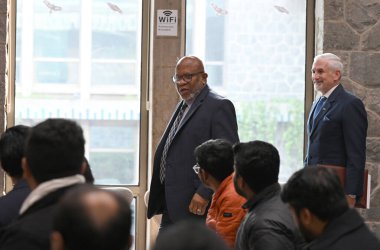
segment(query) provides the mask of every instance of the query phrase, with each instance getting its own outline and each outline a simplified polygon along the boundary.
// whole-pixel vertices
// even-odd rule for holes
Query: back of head
[[[221,182],[230,175],[232,174],[233,170],[233,155],[232,144],[225,140],[220,139],[206,141],[195,149],[195,156],[199,166],[210,174],[216,179]]]
[[[61,236],[65,250],[125,250],[129,248],[131,243],[131,222],[132,220],[130,207],[128,202],[125,198],[114,192],[100,189],[88,184],[84,184],[68,192],[60,202],[53,222],[53,233],[58,232]]]
[[[219,250],[227,250],[228,248],[223,241],[215,232],[210,229],[203,223],[194,220],[192,221],[182,221],[172,225],[165,230],[159,235],[153,248],[153,250]]]
[[[30,170],[35,180],[39,183],[53,179],[79,174],[84,157],[84,146],[85,142],[82,129],[76,122],[65,119],[48,119],[33,127],[26,143],[25,156],[29,165]]]
[[[2,167],[6,173],[13,177],[20,178],[22,177],[23,173],[21,162],[24,152],[25,142],[27,137],[30,130],[30,127],[22,125],[19,125],[9,128],[1,135],[0,142],[0,161]]]
[[[319,167],[308,167],[298,171],[292,175],[284,187],[281,196],[283,201],[290,204],[296,211],[300,211],[303,207],[308,209],[321,220],[328,221],[344,213],[349,208],[345,196],[344,192],[337,175],[330,169]]]
[[[258,140],[245,143],[239,143],[233,146],[234,154],[235,174],[242,177],[244,180],[252,190],[253,192],[258,193],[262,190],[271,185],[278,182],[279,169],[280,163],[280,159],[279,154],[277,150],[272,144]]]

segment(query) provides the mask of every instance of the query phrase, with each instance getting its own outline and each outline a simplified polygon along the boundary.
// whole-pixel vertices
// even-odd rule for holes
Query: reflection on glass
[[[79,75],[78,68],[78,63],[56,62],[37,62],[33,65],[35,65],[35,80],[34,78],[35,83],[45,83],[52,84],[56,83],[61,84],[74,84],[78,82]]]
[[[275,0],[257,0],[253,1],[237,0],[208,0],[202,1],[188,0],[186,8],[186,54],[192,54],[204,59],[206,70],[209,74],[208,84],[217,91],[231,99],[234,103],[238,118],[240,141],[259,140],[268,141],[276,146],[280,152],[281,160],[280,181],[285,181],[296,170],[303,166],[303,136],[305,60],[306,0],[285,0],[280,2]]]
[[[134,153],[125,151],[117,152],[112,151],[108,152],[103,152],[91,151],[89,155],[91,160],[91,166],[95,180],[95,184],[104,185],[117,185],[127,183],[129,184],[134,183],[138,183],[137,176],[137,172],[135,169],[135,161],[138,159]]]
[[[218,86],[222,86],[223,84],[223,66],[222,64],[218,65],[215,65],[211,63],[209,63],[207,64],[208,82],[213,84],[211,85],[215,87]]]
[[[86,156],[94,170],[94,174],[100,184],[109,184],[138,185],[140,104],[141,26],[142,0],[115,0],[111,2],[99,0],[57,0],[51,1],[29,0],[17,0],[16,45],[16,76],[15,123],[33,125],[47,118],[61,117],[75,120],[82,126],[86,139]]]
[[[92,85],[131,85],[135,84],[136,80],[136,65],[133,63],[92,63],[92,77],[91,81]]]
[[[107,3],[106,8],[105,7],[105,1],[101,0],[93,0],[92,11],[92,57],[95,59],[101,58],[126,59],[136,59],[137,45],[136,34],[137,36],[139,22],[138,15],[139,15],[140,1],[135,0],[131,1],[119,0],[115,0]]]
[[[34,1],[34,30],[34,49],[33,49],[35,57],[60,58],[75,58],[79,56],[79,45],[80,19],[80,1],[69,0],[67,1],[55,1],[56,9],[59,7],[63,9],[55,11],[54,10],[53,6],[43,3],[43,1]],[[27,14],[26,8],[23,14]]]

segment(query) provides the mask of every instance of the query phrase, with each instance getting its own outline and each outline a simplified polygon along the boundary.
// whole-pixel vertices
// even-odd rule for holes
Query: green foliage
[[[294,171],[302,167],[303,149],[304,121],[304,105],[302,100],[278,98],[279,99],[255,100],[248,102],[235,102],[237,112],[240,138],[241,141],[261,140],[274,144],[279,151],[281,158],[281,171],[282,179],[289,177]]]

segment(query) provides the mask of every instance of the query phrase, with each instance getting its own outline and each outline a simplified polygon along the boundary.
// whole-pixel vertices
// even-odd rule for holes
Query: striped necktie
[[[169,148],[172,142],[177,131],[179,125],[181,121],[185,111],[188,105],[185,103],[184,103],[181,108],[171,128],[168,136],[166,140],[164,148],[161,159],[160,166],[160,180],[163,184],[165,177],[166,159],[168,151]]]

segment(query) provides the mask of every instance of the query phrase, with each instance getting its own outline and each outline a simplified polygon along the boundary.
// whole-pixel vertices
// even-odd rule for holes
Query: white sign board
[[[178,24],[178,10],[157,10],[157,36],[177,36]]]

